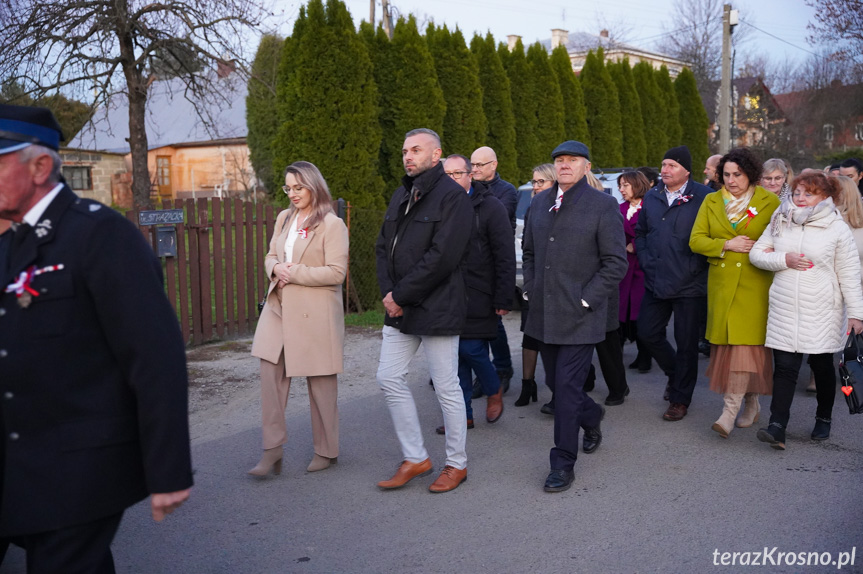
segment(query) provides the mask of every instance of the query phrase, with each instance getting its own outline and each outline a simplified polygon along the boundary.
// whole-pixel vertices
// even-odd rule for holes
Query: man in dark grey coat
[[[585,429],[583,448],[585,453],[595,452],[601,442],[600,421],[605,411],[585,393],[583,388],[590,366],[595,344],[605,339],[609,297],[615,292],[627,269],[623,222],[617,202],[610,196],[590,187],[584,175],[590,170],[589,149],[581,142],[565,141],[552,152],[558,183],[535,197],[525,223],[523,257],[525,295],[531,306],[524,332],[542,342],[541,353],[546,372],[546,382],[555,394],[554,448],[550,452],[550,472],[543,488],[548,492],[559,492],[569,488],[574,477],[573,468],[577,457],[579,429]]]

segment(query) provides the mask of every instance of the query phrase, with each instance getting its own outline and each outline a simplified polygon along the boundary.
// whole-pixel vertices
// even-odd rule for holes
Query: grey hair
[[[466,156],[459,154],[452,154],[445,158],[445,160],[455,159],[459,159],[463,160],[466,166],[468,173],[472,172],[472,165],[470,161]]]
[[[423,134],[429,135],[434,138],[438,148],[442,147],[441,146],[441,140],[439,135],[434,131],[430,129],[426,128],[419,128],[408,131],[405,135],[405,139],[418,135]]]
[[[771,158],[764,162],[763,167],[762,174],[768,174],[774,171],[780,171],[786,178],[790,179],[789,177],[788,168],[783,160],[778,158]]]
[[[25,163],[41,155],[48,155],[52,161],[52,168],[49,177],[49,183],[56,183],[60,181],[60,177],[62,160],[58,152],[50,148],[36,144],[32,144],[24,148],[17,152],[20,163]]]

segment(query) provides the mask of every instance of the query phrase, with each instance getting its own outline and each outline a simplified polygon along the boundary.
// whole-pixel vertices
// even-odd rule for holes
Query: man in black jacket
[[[491,193],[481,187],[471,185],[471,164],[463,155],[450,155],[444,163],[445,172],[467,191],[473,208],[471,234],[465,268],[465,280],[467,292],[467,311],[466,322],[459,341],[458,375],[467,410],[468,428],[473,428],[471,371],[475,373],[487,397],[486,418],[489,423],[495,423],[503,413],[502,388],[501,382],[489,357],[489,341],[496,338],[499,318],[511,311],[514,291],[511,287],[515,280],[515,253],[513,239],[506,209]],[[437,432],[442,435],[446,427],[438,427]]]
[[[386,313],[377,379],[385,395],[403,453],[403,461],[393,478],[377,483],[381,489],[400,488],[415,477],[430,473],[432,465],[424,445],[417,410],[406,379],[409,363],[422,342],[429,369],[443,414],[446,432],[446,464],[440,476],[428,489],[433,492],[445,492],[456,488],[466,477],[466,410],[457,375],[458,342],[466,316],[466,297],[462,266],[471,230],[472,210],[469,199],[463,188],[445,174],[441,159],[440,138],[431,130],[422,128],[407,132],[402,152],[406,175],[392,197],[376,246],[377,275]]]
[[[60,177],[60,126],[48,109],[0,105],[0,217],[14,222],[14,235],[1,242],[0,271],[0,448],[0,562],[10,542],[27,549],[28,572],[115,572],[110,545],[125,509],[150,495],[153,518],[159,521],[187,500],[192,483],[187,406],[187,378],[184,345],[175,313],[163,291],[161,265],[139,231],[122,216],[102,204],[77,197]]]
[[[702,318],[706,299],[708,265],[705,257],[692,252],[689,247],[689,237],[702,201],[711,190],[691,179],[691,158],[687,146],[669,149],[662,162],[662,182],[645,194],[635,233],[636,254],[645,275],[645,292],[638,319],[638,332],[649,352],[669,377],[666,398],[671,403],[662,417],[668,421],[679,421],[686,415],[696,383],[698,372],[698,340],[704,335]],[[677,347],[675,351],[665,337],[665,331],[673,312],[674,316],[674,334]]]
[[[483,146],[473,152],[470,159],[472,170],[473,185],[475,189],[484,189],[499,200],[506,209],[513,232],[516,228],[516,219],[515,214],[518,200],[516,187],[502,179],[496,170],[498,165],[496,153],[491,147]],[[500,379],[504,393],[508,390],[511,379],[514,373],[507,335],[501,318],[498,317],[497,335],[491,344],[494,365]],[[474,383],[473,398],[477,398],[484,394],[478,380]],[[515,281],[512,281],[511,290],[515,291]]]

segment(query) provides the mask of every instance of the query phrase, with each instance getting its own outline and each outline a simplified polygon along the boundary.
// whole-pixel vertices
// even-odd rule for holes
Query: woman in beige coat
[[[284,445],[287,440],[285,413],[292,377],[305,377],[308,383],[314,450],[314,457],[306,470],[313,472],[327,468],[337,460],[338,452],[337,374],[343,371],[344,320],[342,292],[348,261],[348,234],[345,224],[333,213],[330,194],[324,178],[313,164],[300,161],[288,166],[283,189],[291,201],[291,206],[278,215],[265,266],[270,285],[252,345],[252,355],[261,359],[261,387],[263,455],[259,463],[248,474],[265,477],[272,469],[276,475],[280,473]]]

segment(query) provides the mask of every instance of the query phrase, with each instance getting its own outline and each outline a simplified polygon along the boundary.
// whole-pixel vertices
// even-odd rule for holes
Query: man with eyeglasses
[[[498,165],[497,157],[495,151],[486,145],[473,151],[470,159],[472,177],[475,188],[482,188],[488,191],[506,207],[513,233],[516,228],[516,222],[515,213],[518,199],[515,187],[510,183],[502,179],[496,170]],[[499,376],[504,394],[508,391],[511,379],[514,373],[508,339],[502,320],[498,317],[498,335],[491,345],[494,365]],[[479,398],[483,393],[479,380],[474,380],[473,398]],[[515,291],[515,280],[510,288]]]
[[[558,183],[534,196],[525,223],[523,257],[525,296],[531,307],[524,329],[525,333],[541,342],[540,349],[548,384],[555,396],[554,427],[554,446],[550,453],[550,470],[544,485],[545,492],[559,492],[568,489],[574,479],[574,465],[577,458],[580,429],[584,430],[582,447],[585,454],[596,452],[602,439],[600,423],[605,411],[584,390],[596,344],[606,340],[609,298],[617,295],[618,286],[628,268],[622,215],[614,198],[591,187],[585,176],[590,169],[589,150],[585,144],[570,140],[559,145],[552,153]]]
[[[459,342],[458,357],[458,375],[466,406],[467,426],[473,428],[471,371],[476,373],[478,381],[487,397],[486,418],[489,423],[495,423],[503,414],[502,385],[489,356],[489,341],[496,338],[499,317],[507,314],[512,307],[513,293],[511,286],[515,280],[515,249],[506,209],[488,190],[478,186],[472,186],[470,162],[464,155],[449,155],[444,164],[445,172],[467,192],[473,208],[471,232],[464,274],[467,293],[467,317]],[[438,434],[444,434],[446,427],[437,427]]]
[[[444,420],[446,439],[446,461],[443,471],[428,490],[438,493],[453,490],[466,479],[466,412],[457,372],[459,339],[467,313],[463,265],[471,229],[472,212],[469,199],[463,188],[444,172],[440,139],[434,131],[422,127],[406,133],[402,153],[406,175],[392,197],[376,244],[377,276],[386,313],[383,330],[377,381],[384,393],[402,451],[403,461],[392,478],[377,483],[382,490],[400,488],[413,479],[432,472],[432,464],[424,444],[416,405],[406,379],[411,359],[422,343]]]

